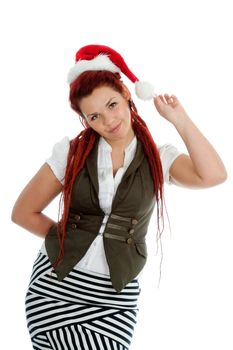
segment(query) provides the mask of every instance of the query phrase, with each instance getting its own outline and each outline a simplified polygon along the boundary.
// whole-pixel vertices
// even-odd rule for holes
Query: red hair
[[[85,165],[85,161],[92,150],[96,140],[99,134],[89,127],[84,124],[82,114],[79,105],[81,99],[91,94],[95,88],[105,85],[110,87],[123,95],[124,85],[118,73],[113,73],[106,71],[88,71],[80,75],[70,86],[70,91],[69,98],[72,109],[79,114],[80,120],[84,128],[70,143],[70,147],[67,162],[64,185],[62,193],[59,213],[63,204],[63,211],[58,231],[60,247],[60,251],[54,266],[55,268],[61,262],[64,256],[64,243],[66,235],[66,226],[69,212],[69,208],[72,188],[77,176]],[[157,206],[157,239],[161,234],[164,228],[160,229],[160,219],[163,218],[163,175],[161,161],[157,147],[144,120],[138,114],[136,107],[131,100],[128,107],[131,109],[131,119],[132,127],[137,137],[142,143],[143,149],[148,160],[151,173],[153,180]]]

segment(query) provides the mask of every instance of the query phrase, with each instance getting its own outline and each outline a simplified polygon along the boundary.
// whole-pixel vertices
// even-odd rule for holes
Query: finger
[[[172,95],[170,96],[169,94],[165,94],[164,96],[166,100],[167,103],[169,104],[173,104],[174,101]]]
[[[163,103],[167,103],[166,98],[165,100],[165,96],[161,95],[158,96]]]
[[[177,99],[176,95],[172,94],[171,97],[174,99],[172,100],[177,100],[178,102],[178,97]]]
[[[163,102],[160,96],[156,95],[158,96],[154,97],[154,103],[157,109],[158,107],[159,109],[159,105],[160,107],[163,103]]]
[[[156,107],[158,111],[162,109],[160,108],[163,108],[164,104],[166,104],[162,95],[160,95],[154,98],[154,100],[155,107]]]
[[[173,94],[173,95],[170,96],[173,98],[173,102],[174,106],[175,106],[180,103],[179,102],[179,101],[177,97]]]

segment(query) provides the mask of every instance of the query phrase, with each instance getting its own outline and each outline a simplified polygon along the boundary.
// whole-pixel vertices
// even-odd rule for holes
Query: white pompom
[[[135,90],[136,94],[140,99],[144,100],[148,100],[152,99],[155,95],[154,91],[154,87],[151,83],[143,81],[137,81],[135,84]]]

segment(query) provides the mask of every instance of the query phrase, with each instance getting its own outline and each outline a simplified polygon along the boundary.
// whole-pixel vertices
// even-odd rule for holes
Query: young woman
[[[160,218],[163,214],[163,181],[191,188],[204,188],[217,185],[225,181],[227,176],[223,163],[213,147],[193,123],[176,96],[166,94],[155,97],[150,85],[139,82],[117,52],[106,46],[90,45],[82,48],[76,53],[76,63],[69,73],[71,107],[79,114],[84,129],[76,138],[71,141],[66,137],[54,146],[53,153],[21,193],[13,208],[12,219],[15,223],[40,236],[45,239],[34,265],[26,297],[26,313],[33,349],[129,349],[138,311],[137,302],[140,291],[139,276],[146,262],[147,252],[145,239],[151,215],[156,205],[158,221],[158,238],[161,233]],[[121,72],[135,83],[138,96],[144,99],[153,98],[155,106],[159,114],[174,125],[187,147],[188,155],[180,153],[172,144],[157,147],[144,121],[138,114],[128,89],[119,77]],[[60,221],[56,223],[44,214],[42,210],[61,192]]]

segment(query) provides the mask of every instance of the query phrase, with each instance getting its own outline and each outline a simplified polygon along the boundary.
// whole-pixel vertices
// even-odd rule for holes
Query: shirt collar
[[[112,148],[110,144],[101,136],[99,142],[99,148],[103,149],[103,150],[108,152],[112,152]],[[134,150],[136,150],[137,141],[136,134],[130,143],[129,143],[125,149],[125,154]]]

